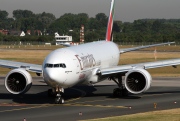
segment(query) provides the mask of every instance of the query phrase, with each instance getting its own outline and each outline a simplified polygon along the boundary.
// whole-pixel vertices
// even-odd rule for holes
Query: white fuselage
[[[111,42],[103,41],[97,41],[99,42],[94,42],[80,45],[78,46],[74,46],[55,50],[48,55],[44,61],[43,66],[43,77],[46,83],[51,86],[54,87],[59,86],[63,88],[66,88],[71,87],[79,83],[83,83],[90,82],[99,82],[97,81],[93,81],[95,80],[93,76],[94,70],[110,67],[118,65],[119,60],[120,56],[118,47],[115,43]]]

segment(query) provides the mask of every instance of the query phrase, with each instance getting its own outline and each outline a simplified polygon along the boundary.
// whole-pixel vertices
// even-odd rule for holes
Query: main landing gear
[[[55,104],[63,104],[64,102],[63,93],[64,95],[64,89],[59,87],[55,87],[57,88],[49,89],[48,92],[48,96],[51,97],[55,97]]]
[[[117,84],[119,88],[115,88],[113,91],[113,96],[116,97],[127,97],[128,96],[128,92],[124,85],[122,81],[122,76],[118,76],[117,80],[113,77],[108,78],[111,80],[112,80]]]

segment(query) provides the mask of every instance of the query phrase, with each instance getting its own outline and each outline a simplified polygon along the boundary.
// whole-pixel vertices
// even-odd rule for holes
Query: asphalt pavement
[[[73,121],[91,119],[97,118],[101,118],[139,113],[143,112],[168,109],[180,108],[180,82],[179,78],[173,78],[169,77],[167,78],[163,77],[153,78],[152,87],[146,92],[142,94],[136,95],[131,94],[127,97],[121,98],[114,98],[112,94],[113,89],[117,87],[115,83],[107,80],[96,85],[92,86],[76,86],[65,90],[65,104],[54,104],[54,98],[49,98],[47,95],[47,91],[50,87],[45,84],[41,78],[33,78],[34,80],[32,88],[24,95],[12,95],[5,89],[4,84],[3,77],[0,77],[0,120],[5,121],[22,121],[25,117],[27,121]]]

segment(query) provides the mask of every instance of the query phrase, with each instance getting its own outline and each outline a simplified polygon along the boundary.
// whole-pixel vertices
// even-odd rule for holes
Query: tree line
[[[26,33],[27,29],[32,31],[37,30],[41,30],[43,34],[41,37],[34,34],[29,35],[24,37],[14,36],[7,35],[7,36],[0,34],[0,41],[41,41],[48,42],[52,41],[54,37],[54,33],[57,32],[61,35],[69,35],[73,36],[73,41],[78,42],[80,38],[79,33],[81,25],[85,25],[85,42],[96,41],[105,39],[106,29],[108,18],[104,13],[99,13],[94,16],[96,17],[89,17],[89,15],[85,13],[81,13],[77,14],[67,13],[57,18],[51,13],[42,12],[42,13],[36,14],[29,10],[14,10],[12,19],[8,17],[9,13],[3,10],[0,10],[0,29],[9,30],[23,31]],[[162,42],[173,41],[180,42],[180,19],[140,19],[133,22],[123,22],[119,20],[114,22],[113,31],[113,41],[118,42]]]

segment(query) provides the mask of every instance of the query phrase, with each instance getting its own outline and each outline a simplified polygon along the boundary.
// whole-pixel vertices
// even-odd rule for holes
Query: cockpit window
[[[65,68],[66,68],[66,65],[64,64],[60,64],[60,67]]]
[[[48,62],[45,66],[45,67],[52,68],[53,66],[53,64],[48,64]]]
[[[60,64],[54,64],[54,68],[56,68],[60,67]]]
[[[63,68],[66,68],[66,66],[67,65],[63,64]]]
[[[52,64],[46,63],[44,67],[45,68],[66,68],[66,65],[64,63],[56,64]]]

